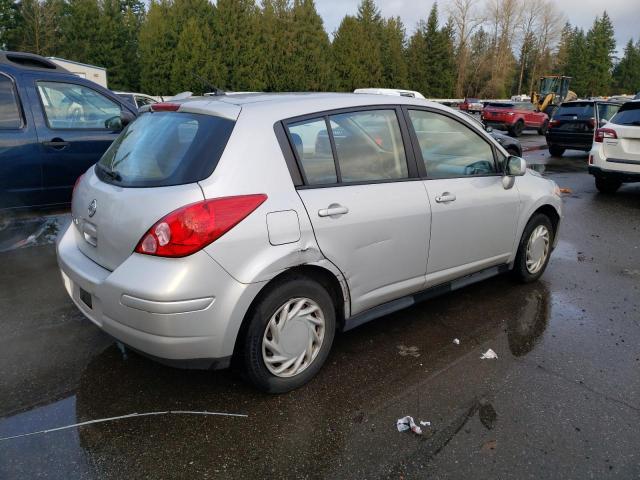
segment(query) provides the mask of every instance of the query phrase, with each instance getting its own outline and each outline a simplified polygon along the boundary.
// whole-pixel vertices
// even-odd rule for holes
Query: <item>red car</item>
[[[459,110],[465,111],[469,113],[478,113],[482,112],[484,105],[479,99],[475,98],[467,98],[459,105]]]
[[[532,130],[536,130],[541,135],[545,135],[549,122],[548,114],[536,110],[533,104],[528,102],[493,102],[486,105],[482,112],[481,117],[484,124],[498,130],[507,130],[511,136],[518,137],[525,129]]]

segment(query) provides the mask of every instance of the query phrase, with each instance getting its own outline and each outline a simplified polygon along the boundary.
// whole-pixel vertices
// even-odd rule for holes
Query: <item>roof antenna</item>
[[[209,91],[203,95],[207,96],[220,96],[225,95],[225,91],[213,85],[207,80],[195,72],[191,72],[194,77],[202,83],[202,85]]]

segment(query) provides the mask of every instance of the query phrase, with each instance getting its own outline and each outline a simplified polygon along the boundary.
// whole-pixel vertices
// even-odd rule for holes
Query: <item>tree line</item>
[[[494,98],[532,91],[541,75],[554,73],[573,76],[572,87],[580,96],[640,91],[640,41],[629,40],[619,61],[615,57],[616,46],[613,26],[606,12],[596,18],[588,32],[570,25],[552,0],[446,0],[442,13],[435,2],[425,18],[419,20],[411,35],[398,17],[385,18],[373,0],[362,0],[355,15],[346,15],[330,37],[312,0],[217,0],[215,5],[208,0],[151,0],[147,7],[142,0],[0,0],[0,46],[5,49],[27,51],[106,67],[110,88],[164,95],[189,90],[199,94],[217,88],[240,91],[349,91],[361,87],[404,88],[419,91],[432,99],[471,96]],[[440,12],[448,21],[439,23]]]

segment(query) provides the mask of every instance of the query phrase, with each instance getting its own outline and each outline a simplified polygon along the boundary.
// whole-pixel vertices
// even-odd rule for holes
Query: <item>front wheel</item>
[[[335,308],[332,298],[323,286],[311,279],[303,276],[295,276],[273,285],[251,310],[248,320],[249,324],[243,343],[243,363],[246,376],[251,383],[261,390],[271,393],[284,393],[302,386],[316,375],[326,360],[334,338],[336,325]]]
[[[543,273],[549,261],[554,234],[552,224],[550,220],[546,215],[539,213],[532,217],[525,228],[519,244],[513,271],[517,279],[524,283],[529,283],[538,279]]]
[[[509,133],[511,136],[515,137],[519,137],[522,133],[524,129],[524,122],[520,121],[518,121],[510,128]]]
[[[540,135],[544,135],[547,133],[548,127],[548,120],[545,120],[544,122],[538,130],[538,134]]]
[[[599,192],[606,194],[612,194],[616,192],[620,187],[622,183],[619,181],[608,179],[601,177],[595,177],[595,185]]]

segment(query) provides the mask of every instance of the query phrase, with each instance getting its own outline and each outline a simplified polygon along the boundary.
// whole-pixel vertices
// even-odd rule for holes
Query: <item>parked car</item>
[[[639,92],[634,96],[633,100],[640,100],[640,92]]]
[[[483,111],[484,105],[479,99],[475,98],[467,98],[459,105],[459,110],[471,113],[479,113]]]
[[[640,100],[634,100],[621,106],[617,113],[603,126],[596,130],[593,145],[589,157],[589,173],[595,177],[595,183],[598,190],[604,193],[615,193],[623,183],[640,182]]]
[[[0,52],[0,210],[70,203],[72,187],[79,176],[97,161],[126,124],[136,118],[136,109],[110,91],[71,73],[47,59],[36,55],[16,52]]]
[[[593,143],[595,129],[605,124],[618,110],[621,104],[607,101],[580,101],[563,102],[555,111],[550,121],[546,134],[546,140],[549,147],[549,151],[552,156],[562,156],[567,149],[585,151],[589,151]]]
[[[486,126],[475,116],[466,112],[462,112],[467,118],[476,123],[479,127],[484,129],[497,141],[498,141],[509,154],[515,156],[522,156],[522,147],[519,141],[516,139],[507,135],[501,134],[491,128],[493,127]]]
[[[401,96],[350,94],[265,94],[209,97],[153,105],[125,129],[100,160],[84,174],[74,189],[71,224],[58,240],[57,253],[65,288],[79,309],[99,327],[131,348],[161,360],[208,368],[226,367],[234,357],[252,383],[268,392],[284,392],[300,386],[315,376],[328,356],[336,330],[347,330],[427,298],[509,270],[524,283],[540,278],[556,243],[562,203],[556,183],[526,168],[525,160],[509,155],[492,137],[449,107]],[[331,148],[316,150],[318,134],[328,130]],[[341,142],[332,140],[335,129],[340,129]]]
[[[547,114],[536,110],[533,104],[529,102],[489,102],[482,111],[481,117],[484,124],[495,129],[504,130],[508,131],[509,135],[516,137],[520,136],[524,130],[535,130],[541,135],[545,135],[549,121]]]
[[[139,109],[141,107],[145,105],[150,105],[159,102],[151,96],[144,94],[140,93],[126,92],[116,91],[115,93],[121,98],[127,101],[132,105]]]

